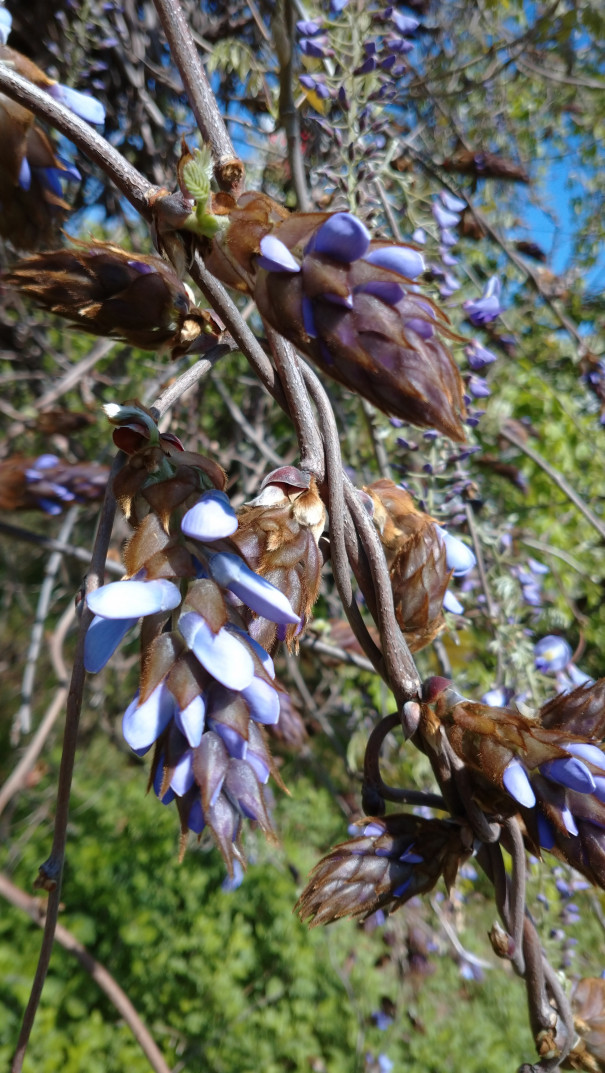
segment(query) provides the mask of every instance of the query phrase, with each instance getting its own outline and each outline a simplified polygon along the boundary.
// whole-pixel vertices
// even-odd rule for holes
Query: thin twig
[[[33,532],[22,527],[13,525],[0,520],[0,533],[18,540],[33,544],[50,551],[55,552],[75,558],[88,566],[91,560],[91,553],[85,549]],[[124,572],[123,566],[109,559],[105,565],[106,572],[122,576]]]
[[[286,135],[288,158],[293,185],[297,200],[297,209],[302,212],[310,212],[311,205],[306,180],[302,150],[299,113],[296,107],[293,90],[296,23],[296,12],[292,0],[280,0],[272,23],[275,46],[280,66],[279,79],[280,86],[279,101],[279,119]]]
[[[256,431],[247,419],[220,378],[218,377],[213,379],[214,386],[225,404],[231,416],[250,442],[254,445],[267,461],[271,462],[274,467],[278,467],[283,464],[283,460],[265,441],[264,437]]]
[[[545,472],[552,481],[568,498],[577,508],[604,540],[605,538],[605,524],[590,509],[584,501],[568,483],[566,479],[539,454],[512,431],[508,426],[504,425],[500,430],[500,435],[520,450]]]
[[[130,1029],[143,1051],[155,1073],[170,1073],[170,1069],[146,1027],[129,998],[106,968],[92,956],[80,942],[64,926],[57,924],[55,933],[57,941],[69,952],[73,954],[82,966],[107,996]],[[43,927],[43,912],[39,899],[28,895],[12,883],[4,874],[0,873],[0,894],[12,905],[26,913],[38,926]]]
[[[352,664],[363,670],[374,673],[375,669],[374,665],[367,659],[353,651],[350,651],[326,642],[312,635],[307,635],[301,639],[301,646],[309,649],[318,654],[323,655],[336,661],[340,661]]]
[[[21,704],[14,720],[11,737],[12,744],[16,744],[21,733],[28,734],[31,729],[31,704],[35,679],[36,668],[44,634],[44,626],[48,612],[57,574],[62,561],[62,552],[53,551],[47,562],[36,608],[22,680],[21,695]],[[68,540],[76,521],[79,511],[78,507],[72,507],[65,515],[57,540],[62,543]]]
[[[361,404],[366,420],[376,460],[380,474],[382,478],[391,479],[391,470],[389,462],[389,457],[384,445],[378,434],[376,424],[376,412],[374,407],[365,399],[361,399]]]
[[[167,413],[186,392],[208,374],[217,360],[233,349],[227,344],[217,344],[203,358],[199,360],[172,383],[160,394],[151,407],[154,415],[158,420]]]
[[[56,674],[60,684],[53,699],[16,767],[0,789],[0,815],[12,798],[25,784],[28,775],[35,763],[58,717],[64,708],[68,690],[67,676],[62,654],[62,648],[65,637],[76,616],[76,608],[74,603],[70,602],[54,630],[50,643],[50,654]]]
[[[188,25],[184,17],[178,0],[153,0],[161,20],[174,62],[180,73],[187,96],[201,134],[210,147],[215,161],[215,177],[221,189],[231,192],[236,196],[244,180],[244,167],[235,152],[200,59]]]
[[[53,385],[51,389],[37,399],[33,404],[36,410],[42,410],[51,405],[70,390],[85,376],[92,370],[97,363],[110,353],[116,345],[115,340],[107,339],[98,339],[90,351],[82,360],[71,366],[65,375]]]
[[[497,614],[487,577],[481,544],[477,530],[472,506],[468,501],[465,505],[466,517],[475,555],[482,588],[485,598],[488,615],[492,623],[496,623]]]
[[[60,904],[63,868],[64,863],[70,795],[85,677],[84,662],[84,646],[87,631],[93,616],[87,607],[82,612],[70,686],[67,698],[66,718],[58,785],[53,842],[50,857],[40,868],[36,886],[49,890],[48,906],[41,949],[34,979],[11,1067],[11,1073],[21,1073],[24,1059],[49,966]],[[88,594],[102,583],[105,561],[110,539],[116,506],[113,490],[113,480],[123,463],[123,457],[120,453],[114,461],[100,516],[86,588]]]
[[[309,397],[297,354],[291,344],[270,327],[266,325],[268,339],[288,404],[290,415],[296,431],[300,454],[300,468],[313,474],[321,484],[324,477],[325,469],[322,437],[310,403]]]

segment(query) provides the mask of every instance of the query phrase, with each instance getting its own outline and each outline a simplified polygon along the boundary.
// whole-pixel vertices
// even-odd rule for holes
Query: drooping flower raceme
[[[154,746],[151,779],[158,796],[165,805],[175,800],[184,832],[210,829],[232,873],[235,860],[244,861],[238,835],[243,817],[255,820],[268,835],[273,831],[262,787],[276,771],[261,728],[277,723],[280,713],[280,690],[270,655],[247,630],[250,617],[286,628],[301,629],[301,618],[281,589],[249,567],[231,538],[237,533],[238,520],[222,487],[207,487],[210,473],[218,484],[224,483],[224,473],[208,460],[184,451],[169,436],[161,437],[149,415],[135,407],[109,407],[117,443],[130,448],[131,459],[114,484],[116,493],[136,531],[124,553],[128,577],[104,586],[89,595],[88,606],[95,615],[85,641],[85,669],[95,673],[103,667],[128,631],[142,618],[140,688],[124,715],[123,731],[128,744],[141,756]]]

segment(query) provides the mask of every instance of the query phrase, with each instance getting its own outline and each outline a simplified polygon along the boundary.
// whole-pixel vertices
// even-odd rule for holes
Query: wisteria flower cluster
[[[224,491],[225,473],[207,458],[185,452],[173,436],[160,436],[152,418],[139,407],[109,407],[116,443],[129,451],[128,462],[116,481],[115,492],[136,530],[125,551],[126,577],[90,593],[87,603],[94,616],[86,637],[85,667],[94,674],[103,668],[128,631],[142,618],[140,689],[123,716],[125,741],[141,756],[155,745],[150,777],[157,795],[165,805],[176,799],[183,833],[209,828],[232,874],[235,861],[245,863],[240,837],[243,818],[256,821],[267,835],[272,835],[272,825],[263,789],[271,774],[279,781],[262,728],[279,720],[281,687],[277,684],[271,655],[254,637],[256,623],[263,637],[269,622],[272,639],[301,632],[317,590],[321,558],[316,556],[314,578],[306,588],[288,583],[290,570],[299,578],[292,556],[280,563],[279,542],[274,542],[273,557],[290,597],[251,567],[235,541],[239,522]],[[304,542],[316,544],[325,516],[314,513],[315,527],[301,538],[310,511],[296,510],[296,500],[307,493],[302,475],[291,499],[282,494],[284,480],[293,474],[278,474],[277,483],[267,483],[253,512],[261,527],[265,505],[274,518],[277,508]],[[255,528],[247,518],[247,546]]]

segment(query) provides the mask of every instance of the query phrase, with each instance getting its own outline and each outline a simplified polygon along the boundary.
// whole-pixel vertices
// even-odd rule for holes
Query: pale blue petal
[[[453,570],[454,577],[461,577],[468,573],[476,564],[476,558],[470,547],[453,535],[436,525],[435,529],[443,541],[446,551],[446,564],[449,570]]]
[[[605,770],[605,754],[597,745],[589,743],[568,743],[563,746],[568,752],[577,757],[592,764],[601,770]]]
[[[138,618],[110,619],[95,616],[89,627],[85,638],[84,657],[84,668],[90,673],[96,673],[104,667],[115,651],[128,631],[137,623]]]
[[[263,680],[255,676],[250,684],[246,689],[242,690],[242,694],[249,708],[250,716],[257,722],[267,725],[273,725],[278,723],[280,712],[279,694],[275,689]]]
[[[226,553],[217,553],[209,556],[209,565],[212,576],[219,585],[229,589],[249,607],[260,615],[278,624],[299,623],[301,618],[295,614],[286,596],[274,586],[249,568],[238,555]]]
[[[268,271],[295,273],[300,272],[300,265],[283,242],[273,235],[265,235],[260,242],[261,255],[257,260],[258,266]]]
[[[196,612],[187,612],[179,619],[179,629],[188,646],[205,669],[218,681],[227,687],[238,691],[247,687],[254,677],[254,664],[251,654],[233,633],[223,628],[215,635],[204,619]]]
[[[364,256],[370,243],[370,235],[364,224],[354,215],[347,213],[337,213],[327,219],[316,232],[313,243],[313,251],[331,257],[339,262],[350,263]]]
[[[187,536],[202,541],[212,541],[227,537],[233,534],[238,528],[238,519],[230,504],[228,496],[224,492],[213,490],[204,493],[196,504],[187,511],[182,520],[181,525],[182,532]]]
[[[591,794],[597,788],[590,771],[582,761],[574,756],[569,758],[558,758],[541,765],[540,770],[543,775],[550,780],[582,794]]]
[[[454,614],[464,614],[464,607],[451,591],[449,589],[444,593],[443,604],[444,609]]]
[[[365,256],[364,260],[370,263],[396,272],[410,279],[414,279],[425,270],[425,263],[422,254],[418,251],[408,247],[396,246],[386,246],[373,250]]]
[[[170,784],[171,787],[177,796],[182,796],[190,789],[194,782],[193,759],[192,749],[188,749],[179,760],[175,768]]]
[[[512,759],[504,770],[502,778],[503,784],[508,793],[521,805],[528,808],[532,808],[536,804],[536,799],[528,777],[526,771],[518,759]]]
[[[123,717],[123,736],[132,749],[137,751],[149,749],[158,738],[167,726],[174,713],[175,707],[174,697],[164,683],[160,683],[143,704],[139,704],[138,694],[127,709]]]
[[[85,121],[97,125],[103,125],[105,121],[105,110],[102,104],[94,97],[80,92],[59,83],[55,83],[46,89],[51,96]]]
[[[204,729],[205,721],[205,704],[204,699],[201,695],[196,697],[182,710],[177,709],[175,715],[175,721],[178,727],[187,739],[189,745],[193,748],[199,746]]]
[[[148,581],[138,580],[126,580],[110,583],[101,587],[88,595],[87,602],[90,609],[94,614],[109,619],[132,619],[176,608],[181,603],[181,594],[176,585],[165,579],[153,579]]]

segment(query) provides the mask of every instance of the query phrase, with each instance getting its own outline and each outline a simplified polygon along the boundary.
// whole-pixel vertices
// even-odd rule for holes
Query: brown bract
[[[3,278],[6,283],[32,298],[39,306],[67,319],[79,329],[93,334],[122,340],[143,349],[154,350],[170,344],[181,345],[181,329],[186,325],[190,346],[201,333],[211,328],[212,320],[205,324],[203,311],[194,309],[189,294],[171,266],[156,255],[144,255],[124,250],[118,246],[92,239],[87,242],[72,239],[70,247],[40,253],[17,263]],[[193,331],[190,320],[195,313],[202,322],[198,331]]]
[[[449,821],[429,820],[407,813],[379,817],[368,817],[357,822],[367,833],[338,845],[317,864],[295,907],[302,919],[310,919],[310,927],[329,923],[345,916],[365,918],[378,909],[395,910],[414,896],[431,890],[442,875],[448,888],[454,883],[459,865],[471,854],[473,838],[469,829]]]
[[[312,608],[318,594],[323,560],[318,544],[327,517],[314,480],[292,467],[285,467],[269,475],[259,496],[238,513],[239,526],[231,539],[250,567],[274,585],[287,596],[295,613],[301,617],[304,628],[310,620]],[[299,625],[287,625],[284,638],[278,634],[278,626],[248,610],[247,623],[250,634],[269,652],[274,651],[280,639],[285,639],[290,648],[296,648],[302,631]]]
[[[605,980],[601,978],[582,978],[575,984],[571,998],[574,1024],[578,1037],[569,1055],[562,1064],[562,1068],[585,1071],[585,1073],[605,1073]]]
[[[431,642],[445,626],[442,610],[443,600],[451,575],[447,567],[445,545],[436,531],[434,519],[417,508],[411,496],[389,479],[381,479],[364,489],[373,502],[373,520],[379,532],[387,561],[393,593],[396,617],[411,651],[417,652]]]

